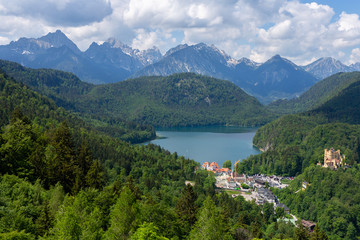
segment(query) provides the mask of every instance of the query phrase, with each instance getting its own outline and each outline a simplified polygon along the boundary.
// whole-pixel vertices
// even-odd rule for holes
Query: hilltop
[[[255,98],[250,96],[241,89],[231,82],[191,73],[176,74],[166,77],[143,77],[110,84],[94,85],[83,82],[74,75],[55,70],[41,69],[29,69],[15,63],[0,60],[0,66],[5,72],[19,81],[29,85],[33,89],[52,98],[57,104],[67,109],[85,116],[102,121],[111,122],[115,119],[125,121],[132,121],[143,124],[149,124],[155,126],[188,126],[211,125],[224,125],[228,124],[250,126],[258,126],[270,121],[274,116]]]
[[[272,103],[267,106],[269,109],[280,114],[298,113],[311,110],[316,108],[320,106],[329,100],[336,96],[343,90],[353,83],[360,81],[360,72],[354,72],[350,73],[338,73],[331,76],[320,81],[313,86],[307,91],[300,96],[296,98],[289,100],[279,100]]]

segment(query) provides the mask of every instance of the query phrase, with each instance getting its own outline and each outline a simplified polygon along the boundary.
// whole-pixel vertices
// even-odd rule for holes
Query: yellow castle
[[[324,163],[323,167],[334,169],[336,169],[342,166],[344,166],[345,155],[341,155],[339,150],[336,151],[332,148],[328,150],[326,148],[324,151]]]

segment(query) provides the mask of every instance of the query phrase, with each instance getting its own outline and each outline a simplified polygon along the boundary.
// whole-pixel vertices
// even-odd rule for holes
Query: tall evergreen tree
[[[310,237],[310,240],[328,240],[328,238],[325,232],[320,229],[317,223],[316,225],[313,232]],[[348,238],[351,239],[353,238]]]
[[[63,186],[66,192],[70,192],[73,187],[75,180],[77,170],[77,166],[75,164],[75,150],[74,145],[71,134],[69,128],[64,121],[56,130],[53,137],[52,136],[51,144],[53,148],[53,154],[49,160],[49,176],[50,184],[54,185],[56,182],[60,182]]]
[[[93,162],[86,176],[86,184],[89,188],[90,187],[97,189],[101,189],[104,185],[105,181],[104,182],[103,170],[101,164],[98,160],[97,160]]]
[[[182,194],[179,199],[176,205],[175,209],[180,218],[181,218],[192,226],[195,222],[196,220],[197,206],[195,203],[197,199],[197,195],[194,191],[193,187],[189,184],[187,184],[182,192]]]
[[[113,209],[110,214],[111,217],[110,222],[110,226],[107,232],[105,233],[106,239],[112,240],[113,239],[128,239],[130,234],[136,227],[135,219],[136,219],[137,210],[136,199],[134,195],[130,189],[125,186],[118,199]]]
[[[226,228],[225,219],[222,218],[220,212],[216,207],[215,203],[213,201],[209,195],[204,202],[203,207],[200,209],[197,222],[195,223],[189,235],[189,239],[194,240],[209,240],[228,239],[232,239],[232,237],[226,233]]]

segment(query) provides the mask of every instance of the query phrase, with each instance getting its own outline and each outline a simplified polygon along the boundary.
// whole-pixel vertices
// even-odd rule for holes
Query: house
[[[208,162],[204,162],[202,166],[203,169],[210,171],[214,171],[218,169],[219,169],[219,167],[217,163],[215,162],[210,163]]]
[[[209,162],[204,162],[202,166],[203,169],[207,170],[208,169],[210,165]]]
[[[313,228],[314,230],[316,224],[312,222],[304,220],[301,220],[301,222],[304,228],[305,228],[309,231],[313,231]]]
[[[265,186],[265,181],[262,180],[257,178],[256,180],[255,178],[255,183],[259,184],[260,185]]]
[[[258,188],[257,191],[258,194],[260,199],[261,199],[267,202],[272,203],[276,203],[277,201],[276,197],[275,196],[269,189],[265,188]]]
[[[212,162],[209,167],[212,171],[213,170],[219,169],[219,167],[217,163],[216,162]]]
[[[285,204],[281,203],[277,204],[276,207],[278,207],[283,208],[285,213],[288,214],[290,214],[290,210]]]

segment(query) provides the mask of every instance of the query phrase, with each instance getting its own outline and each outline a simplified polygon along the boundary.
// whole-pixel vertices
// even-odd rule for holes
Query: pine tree
[[[48,176],[50,184],[53,185],[60,181],[66,192],[70,192],[75,182],[77,167],[75,164],[75,154],[74,145],[71,134],[69,128],[64,121],[56,130],[51,142],[53,149],[53,153],[52,157],[49,161],[49,169]]]
[[[301,221],[300,218],[297,222],[297,227],[295,231],[295,239],[298,240],[307,240],[309,239],[309,235],[307,231],[303,226]]]
[[[103,185],[104,187],[105,180],[104,182],[103,170],[99,161],[97,160],[93,162],[86,176],[86,185],[89,187],[97,189],[102,189]]]
[[[176,205],[175,210],[180,219],[181,227],[184,234],[188,234],[190,232],[191,228],[196,221],[197,206],[195,203],[197,199],[197,195],[194,191],[193,187],[189,184],[187,184],[182,192],[182,193]]]
[[[110,214],[110,226],[107,232],[105,233],[106,239],[128,239],[131,231],[135,229],[135,220],[137,212],[136,199],[132,192],[129,188],[125,186],[118,199],[113,209]]]
[[[36,226],[37,234],[41,236],[42,236],[52,227],[54,222],[54,218],[51,214],[49,209],[49,205],[47,201],[43,204],[43,208],[39,217],[36,221]]]
[[[198,217],[198,219],[194,225],[189,235],[189,239],[194,240],[209,240],[228,239],[232,238],[226,233],[225,219],[222,218],[220,212],[216,207],[215,203],[213,201],[209,195],[204,202],[203,206],[200,210]]]
[[[189,184],[187,184],[184,189],[177,203],[175,208],[177,213],[184,221],[188,222],[191,226],[195,223],[196,219],[197,207],[195,203],[197,199],[197,195],[194,191],[193,187]]]

